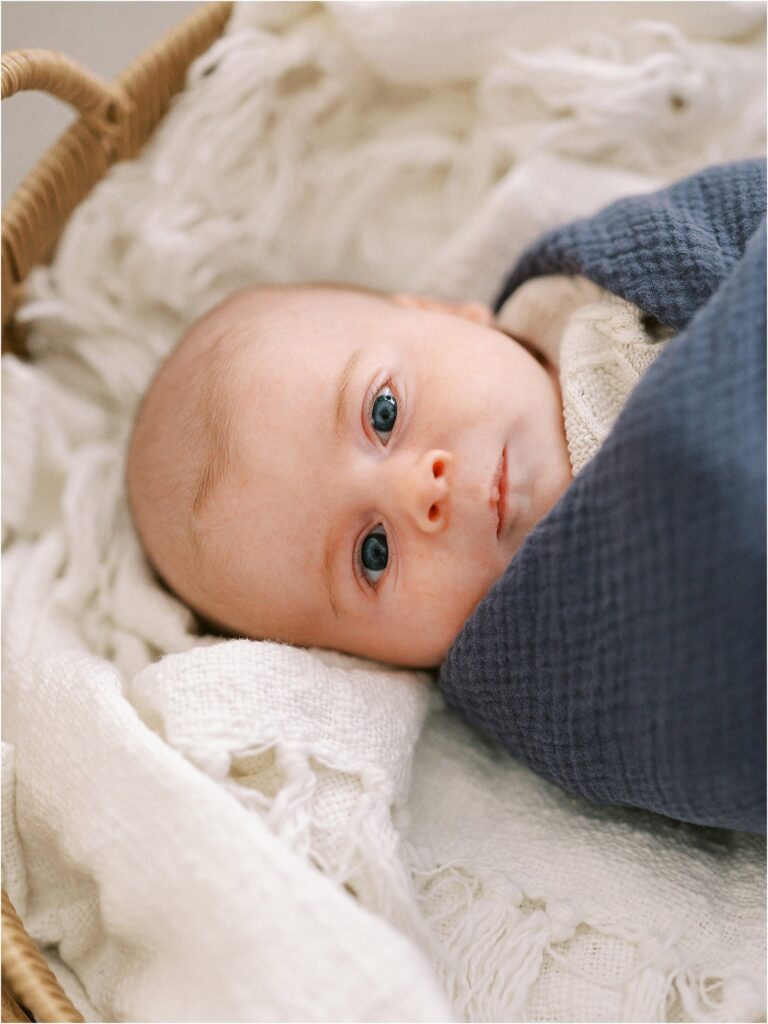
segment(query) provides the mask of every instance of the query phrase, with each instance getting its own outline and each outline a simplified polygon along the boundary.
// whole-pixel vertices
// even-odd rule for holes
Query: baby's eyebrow
[[[343,436],[343,428],[346,418],[345,408],[352,374],[362,352],[363,348],[359,347],[353,351],[342,370],[336,386],[336,405],[335,424],[336,446],[341,444]],[[324,583],[334,615],[338,618],[338,598],[334,588],[333,579],[333,555],[338,534],[332,523],[327,534],[323,560],[324,576]]]
[[[219,481],[225,477],[233,462],[234,410],[232,400],[232,390],[236,377],[236,363],[232,352],[224,351],[217,354],[207,372],[207,383],[201,405],[199,416],[207,436],[210,448],[195,491],[192,509],[194,515],[200,515]]]
[[[336,389],[336,404],[335,429],[337,440],[337,445],[341,441],[345,419],[345,408],[351,375],[362,352],[362,348],[358,346],[347,361],[340,375]]]
[[[324,584],[335,617],[338,618],[339,613],[337,596],[334,589],[333,580],[333,554],[334,546],[332,541],[332,537],[329,533],[324,553]]]

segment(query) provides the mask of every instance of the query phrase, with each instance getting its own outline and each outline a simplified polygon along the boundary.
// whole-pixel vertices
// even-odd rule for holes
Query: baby
[[[156,375],[139,410],[128,454],[127,479],[130,508],[147,556],[165,583],[207,622],[230,634],[340,650],[401,666],[439,666],[459,630],[533,528],[556,503],[572,479],[557,372],[551,362],[495,325],[490,308],[477,303],[455,304],[404,294],[387,295],[340,285],[255,286],[232,295],[192,326]],[[541,333],[558,329],[547,321]]]

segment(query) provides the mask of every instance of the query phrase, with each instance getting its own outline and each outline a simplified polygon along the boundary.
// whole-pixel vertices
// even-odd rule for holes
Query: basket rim
[[[13,318],[24,297],[24,285],[31,267],[50,262],[71,213],[80,204],[116,161],[135,157],[165,115],[174,95],[183,89],[188,66],[223,34],[233,9],[233,0],[215,0],[202,4],[137,55],[113,81],[105,83],[75,61],[56,51],[13,51],[3,55],[4,92],[23,55],[29,83],[9,92],[9,96],[23,88],[39,89],[66,99],[85,113],[44,152],[6,202],[2,212],[2,305],[3,351],[26,357],[25,331]]]
[[[64,992],[37,945],[27,932],[4,887],[2,893],[2,944],[3,950],[2,983],[4,995],[9,995],[22,1013],[30,1013],[35,1020],[52,1020],[68,1022],[82,1022],[84,1019]]]

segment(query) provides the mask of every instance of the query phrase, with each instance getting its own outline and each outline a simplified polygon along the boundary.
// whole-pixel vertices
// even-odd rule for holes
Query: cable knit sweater
[[[594,456],[612,428],[631,391],[674,333],[643,313],[638,307],[601,288],[582,276],[552,275],[533,279],[518,288],[501,308],[496,319],[497,325],[514,337],[523,338],[546,356],[550,363],[558,367],[562,397],[565,432],[574,476]]]

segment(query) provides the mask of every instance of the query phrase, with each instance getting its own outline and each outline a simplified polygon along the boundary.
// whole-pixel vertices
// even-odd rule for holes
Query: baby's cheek
[[[476,574],[471,575],[468,569],[444,582],[439,589],[433,590],[429,597],[418,602],[418,607],[423,613],[409,616],[402,630],[411,636],[415,645],[420,645],[422,651],[428,653],[432,663],[439,663],[487,590],[489,581],[478,579]]]

